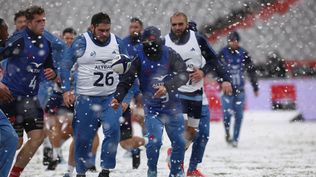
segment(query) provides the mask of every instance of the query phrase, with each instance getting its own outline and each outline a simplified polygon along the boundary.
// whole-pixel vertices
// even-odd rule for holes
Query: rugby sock
[[[9,177],[20,177],[21,174],[24,169],[24,168],[19,167],[15,166],[14,165],[10,173]]]

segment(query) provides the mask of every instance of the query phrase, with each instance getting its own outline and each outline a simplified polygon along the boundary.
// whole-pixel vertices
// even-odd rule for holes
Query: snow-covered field
[[[293,112],[246,112],[243,124],[239,145],[237,149],[228,146],[224,140],[224,131],[222,123],[216,122],[211,122],[211,129],[210,140],[207,146],[204,160],[200,168],[208,177],[216,176],[225,177],[295,177],[316,177],[316,122],[300,122],[290,123],[289,120],[297,113]],[[119,147],[117,158],[117,167],[109,174],[113,177],[141,177],[146,176],[147,171],[145,149],[143,148],[140,168],[136,170],[132,170],[131,159],[122,155],[126,152]],[[67,164],[60,164],[55,171],[45,171],[45,168],[42,164],[42,146],[39,150],[24,171],[21,177],[61,177],[66,170]],[[168,169],[165,161],[166,157],[166,151],[169,145],[169,140],[165,137],[158,166],[158,176],[163,177],[168,176]],[[65,158],[67,158],[69,141],[63,145],[63,153]],[[191,150],[190,148],[187,152],[185,160],[185,169],[187,169],[188,161]],[[97,177],[99,173],[88,173],[87,177]],[[97,158],[98,164],[100,160]]]

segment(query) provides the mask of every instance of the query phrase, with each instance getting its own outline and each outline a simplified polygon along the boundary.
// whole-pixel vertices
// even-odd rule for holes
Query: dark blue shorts
[[[53,115],[61,115],[67,113],[72,113],[74,112],[74,108],[73,107],[69,108],[63,104],[63,98],[62,93],[54,92],[50,97],[45,107],[45,113]]]
[[[201,118],[202,106],[202,101],[196,101],[184,99],[180,99],[181,101],[183,112],[184,113],[188,115],[188,117],[193,117],[195,119],[199,119]]]
[[[127,139],[132,138],[132,129],[131,114],[131,110],[129,106],[123,114],[122,113],[123,120],[124,121],[120,122],[120,141],[126,140]]]
[[[10,103],[1,104],[0,107],[10,121],[12,125],[16,131],[19,137],[23,137],[23,129],[27,132],[37,129],[43,129],[44,122],[43,121],[43,111],[38,100],[37,96],[31,97],[24,97],[20,96],[14,99],[14,101]]]

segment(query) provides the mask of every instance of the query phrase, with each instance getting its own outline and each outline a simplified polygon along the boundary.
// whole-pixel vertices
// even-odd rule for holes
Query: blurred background
[[[133,17],[138,17],[143,21],[145,26],[153,25],[159,27],[165,36],[170,30],[169,17],[176,11],[184,11],[190,19],[197,23],[199,32],[205,34],[216,53],[227,44],[227,34],[232,31],[238,31],[241,37],[240,45],[247,50],[256,66],[259,79],[260,94],[255,98],[250,83],[246,83],[246,108],[242,137],[243,141],[238,150],[233,150],[227,146],[224,137],[224,130],[222,122],[221,95],[220,86],[210,74],[205,80],[205,88],[209,102],[211,126],[210,139],[201,168],[207,175],[230,177],[277,176],[283,177],[294,176],[302,176],[307,177],[316,176],[316,153],[315,149],[316,139],[316,108],[315,104],[316,92],[316,0],[171,0],[162,0],[158,1],[148,0],[90,0],[0,0],[0,15],[8,24],[10,34],[15,30],[13,20],[15,12],[33,5],[39,5],[45,8],[47,21],[46,26],[50,32],[61,31],[67,27],[72,27],[79,33],[85,32],[89,26],[92,15],[101,11],[108,13],[112,21],[112,32],[123,38],[128,34],[129,20]],[[56,171],[48,171],[41,164],[43,151],[39,150],[25,171],[22,177],[62,176],[67,168],[66,164],[59,165]],[[143,176],[147,171],[145,149],[142,149],[142,163],[139,170],[131,170],[130,163],[123,155],[124,151],[119,149],[116,168],[111,175],[116,176]],[[167,176],[169,171],[166,167],[166,153],[162,152],[158,167],[161,176]],[[162,149],[166,151],[170,142],[165,136]],[[68,155],[69,140],[62,150]],[[88,177],[97,175],[89,172]],[[186,152],[186,160],[190,154]]]
[[[250,89],[248,89],[247,109],[254,110],[265,110],[286,109],[299,110],[305,118],[312,120],[316,119],[316,111],[311,98],[316,98],[313,89],[315,85],[316,67],[316,16],[316,0],[244,0],[234,1],[226,0],[222,1],[208,0],[193,1],[189,0],[176,0],[172,1],[166,0],[157,1],[143,0],[134,1],[122,0],[109,0],[105,1],[99,0],[90,1],[78,0],[16,0],[12,1],[0,0],[0,16],[8,22],[10,32],[14,31],[13,16],[19,10],[24,9],[32,5],[41,5],[46,9],[47,29],[51,31],[61,31],[67,27],[73,27],[80,33],[86,31],[93,14],[102,11],[108,13],[112,20],[112,32],[122,38],[128,34],[129,19],[136,17],[140,18],[146,26],[153,25],[159,27],[164,35],[170,31],[169,18],[175,11],[183,11],[188,15],[189,19],[197,22],[199,31],[206,35],[216,52],[227,44],[226,37],[229,31],[237,30],[241,36],[240,45],[248,51],[257,67],[260,78],[261,93],[259,97],[254,100]],[[207,85],[211,89],[210,102],[216,107],[220,107],[218,98],[220,94],[218,85],[211,80]]]
[[[218,50],[226,44],[226,32],[217,32],[224,30],[229,24],[241,22],[237,30],[241,35],[241,45],[249,51],[253,58],[255,63],[265,62],[268,53],[272,51],[278,51],[280,55],[286,59],[303,60],[310,59],[314,59],[316,55],[316,21],[315,17],[316,7],[316,0],[284,0],[280,1],[272,0],[240,0],[236,1],[226,0],[221,1],[217,0],[176,0],[172,1],[166,0],[157,1],[145,0],[132,1],[128,0],[95,0],[91,1],[79,0],[14,0],[10,1],[6,0],[0,0],[0,16],[8,22],[10,31],[13,32],[13,15],[19,10],[35,4],[43,6],[47,14],[47,28],[51,31],[62,31],[64,28],[72,26],[79,32],[84,32],[90,24],[91,16],[99,11],[103,11],[109,14],[112,20],[112,31],[121,37],[127,36],[129,20],[132,17],[138,17],[143,20],[145,26],[154,25],[160,28],[163,34],[167,34],[170,28],[169,21],[170,16],[177,10],[185,12],[189,18],[197,23],[201,31],[205,32],[207,26],[213,27],[213,32],[218,33],[214,36],[219,40],[212,40],[215,50]],[[241,21],[250,17],[251,21]]]

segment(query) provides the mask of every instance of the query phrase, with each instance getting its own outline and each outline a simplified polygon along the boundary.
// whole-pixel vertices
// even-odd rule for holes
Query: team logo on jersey
[[[112,60],[110,59],[106,60],[97,60],[95,61],[99,61],[104,64],[105,64],[110,61]]]
[[[115,51],[113,51],[112,54],[117,54],[117,52]]]
[[[111,63],[108,62],[111,62],[113,60],[111,59],[107,59],[103,60],[101,59],[97,59],[99,60],[95,60],[99,62],[97,63],[96,62],[95,69],[98,70],[106,70],[111,68]],[[100,61],[102,64],[99,63]],[[110,64],[106,64],[108,63],[109,63]]]
[[[195,51],[195,48],[192,47],[190,51]]]
[[[32,62],[30,63],[32,64],[37,68],[38,68],[44,63],[40,63]]]
[[[188,58],[183,60],[185,61],[183,62],[186,62],[192,59],[193,58]]]
[[[165,75],[161,76],[154,77],[152,78],[159,81],[163,81],[163,79],[164,79],[169,75]]]
[[[33,73],[40,73],[41,69],[38,68],[44,63],[40,63],[32,62],[30,64],[32,65],[28,65],[26,68],[27,71]]]
[[[96,56],[96,52],[94,51],[93,50],[90,54],[91,57],[95,57]]]
[[[240,66],[238,65],[231,65],[232,69],[235,70],[239,70],[240,68]]]

